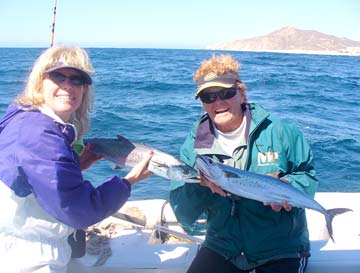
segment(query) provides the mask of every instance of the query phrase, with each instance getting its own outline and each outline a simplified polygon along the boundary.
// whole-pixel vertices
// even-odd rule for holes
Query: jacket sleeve
[[[42,208],[55,218],[60,221],[72,227],[79,229],[87,227],[100,221],[109,216],[119,209],[127,200],[130,194],[130,185],[128,181],[119,178],[115,176],[105,180],[103,184],[96,188],[88,181],[84,181],[80,169],[77,156],[72,150],[68,143],[54,125],[53,127],[43,126],[46,130],[35,128],[33,132],[29,133],[29,127],[23,126],[20,130],[18,142],[19,147],[16,150],[16,155],[18,167],[18,175],[24,183],[28,184],[32,192]]]
[[[289,124],[283,128],[283,138],[287,138],[283,141],[285,150],[287,154],[288,165],[288,169],[284,177],[290,181],[293,186],[302,191],[314,197],[317,187],[317,180],[315,176],[315,170],[313,164],[313,158],[312,151],[303,134],[299,128],[292,124]]]
[[[175,181],[171,181],[170,203],[179,222],[184,225],[189,225],[196,221],[202,213],[206,211],[206,209],[211,201],[213,195],[209,189],[198,184],[177,182]],[[194,128],[193,131],[188,135],[186,140],[182,146],[180,150],[180,159],[187,164],[191,166],[195,167],[195,160],[196,154],[194,150]]]

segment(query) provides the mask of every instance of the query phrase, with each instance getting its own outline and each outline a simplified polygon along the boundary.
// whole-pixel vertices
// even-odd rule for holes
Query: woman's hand
[[[226,194],[221,187],[215,184],[209,180],[200,172],[200,178],[201,182],[199,183],[201,186],[208,187],[211,191],[213,193],[217,193],[222,196],[225,197],[226,197]]]
[[[84,149],[79,159],[80,163],[80,167],[81,171],[83,171],[87,169],[97,161],[103,158],[102,156],[91,152],[91,144],[87,144]]]
[[[273,203],[265,203],[263,204],[267,206],[271,206],[271,207],[275,212],[279,212],[283,207],[287,212],[290,212],[292,208],[292,206],[287,203],[289,202],[285,201],[282,201],[281,205],[280,205]]]
[[[143,159],[143,160],[133,167],[130,171],[124,178],[128,180],[131,185],[132,185],[140,181],[153,175],[154,174],[147,169],[147,168],[150,161],[153,155],[153,151],[150,151]]]

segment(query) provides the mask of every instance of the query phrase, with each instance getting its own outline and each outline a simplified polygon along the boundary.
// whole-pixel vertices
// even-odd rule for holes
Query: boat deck
[[[162,208],[166,200],[146,200],[142,201],[130,201],[120,211],[124,212],[133,206],[138,207],[146,216],[146,228],[135,228],[131,225],[122,228],[110,242],[112,254],[102,266],[93,266],[99,257],[87,254],[82,258],[73,260],[70,265],[69,272],[83,273],[87,272],[108,273],[123,272],[130,273],[151,272],[162,273],[173,272],[178,273],[186,271],[199,248],[199,244],[190,242],[186,240],[179,240],[162,244],[155,236],[154,226],[159,223]],[[329,239],[323,215],[311,210],[306,210],[311,243],[311,255],[306,273],[360,273],[360,193],[317,193],[315,199],[326,208],[344,207],[354,210],[337,216],[333,219],[334,242]],[[174,223],[176,219],[169,205],[165,205],[163,213],[163,222]],[[179,225],[173,224],[167,227],[181,232]],[[110,216],[106,221],[111,222],[123,221]]]

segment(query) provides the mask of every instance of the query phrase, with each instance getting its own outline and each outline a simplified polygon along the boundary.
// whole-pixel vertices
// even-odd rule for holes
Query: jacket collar
[[[205,114],[202,118],[199,125],[197,130],[196,135],[194,146],[195,149],[210,148],[212,147],[215,137],[214,125],[213,124],[208,114]]]
[[[47,116],[48,116],[58,123],[65,125],[66,123],[57,115],[56,114],[51,108],[45,105],[41,105],[43,106],[39,107],[40,112]]]
[[[55,113],[52,109],[45,105],[44,105],[39,108],[40,112],[49,117],[53,119],[59,126],[66,139],[70,144],[71,146],[76,142],[77,138],[77,131],[76,127],[72,124],[70,123],[66,123],[57,115]]]

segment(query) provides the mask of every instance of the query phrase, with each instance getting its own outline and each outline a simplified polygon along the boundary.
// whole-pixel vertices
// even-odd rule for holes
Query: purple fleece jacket
[[[80,168],[78,157],[71,147],[75,137],[74,128],[70,125],[61,124],[37,110],[29,111],[24,111],[15,104],[11,104],[6,113],[0,120],[0,180],[13,190],[17,196],[22,197],[33,194],[43,209],[59,221],[77,229],[85,228],[102,220],[117,211],[127,200],[130,194],[131,187],[128,181],[114,176],[109,178],[95,189],[89,181],[84,181]]]

